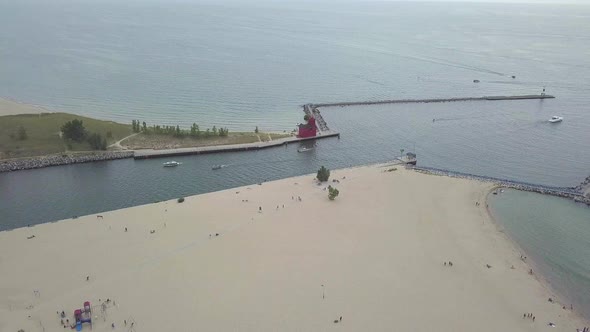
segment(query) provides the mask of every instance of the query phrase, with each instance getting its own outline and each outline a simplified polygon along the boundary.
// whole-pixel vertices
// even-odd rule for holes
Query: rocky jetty
[[[84,154],[67,154],[43,156],[23,159],[19,159],[0,161],[0,172],[7,172],[20,170],[33,169],[53,166],[102,161],[128,158],[132,158],[134,154],[133,151],[111,151],[107,152],[99,152]]]
[[[590,200],[590,176],[589,176],[577,186],[576,185],[575,189],[582,193],[585,197],[586,198]]]
[[[572,199],[577,202],[584,203],[590,205],[590,194],[586,193],[586,196],[583,190],[590,191],[590,176],[581,184],[575,187],[553,187],[534,184],[490,177],[482,176],[439,169],[427,167],[411,167],[416,171],[428,174],[448,176],[453,177],[470,179],[494,183],[502,187],[545,194]]]

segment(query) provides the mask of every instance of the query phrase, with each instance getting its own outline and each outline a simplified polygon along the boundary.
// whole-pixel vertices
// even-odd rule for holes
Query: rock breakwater
[[[427,167],[411,167],[416,171],[423,173],[469,179],[494,183],[502,187],[550,195],[572,199],[577,202],[581,202],[590,205],[590,197],[584,195],[582,188],[584,187],[584,183],[590,183],[590,176],[581,185],[574,187],[553,187],[534,184],[490,177],[452,171]]]
[[[133,158],[134,152],[132,151],[111,151],[107,152],[99,152],[84,154],[66,154],[43,156],[23,159],[19,159],[0,161],[0,172],[7,172],[21,170],[41,168],[53,166],[65,165],[82,163],[111,160],[129,158]]]

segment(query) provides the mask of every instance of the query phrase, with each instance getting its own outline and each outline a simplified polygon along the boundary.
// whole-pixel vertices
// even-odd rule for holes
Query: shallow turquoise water
[[[573,302],[575,309],[582,312],[586,317],[590,317],[590,207],[566,199],[515,190],[506,190],[501,195],[490,195],[489,202],[493,215],[506,232],[524,251],[526,256],[533,260],[536,267],[539,271],[549,282],[554,290]]]

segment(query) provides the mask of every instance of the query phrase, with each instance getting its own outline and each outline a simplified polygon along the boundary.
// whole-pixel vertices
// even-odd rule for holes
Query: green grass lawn
[[[82,120],[84,126],[89,133],[98,133],[107,139],[108,144],[113,143],[133,133],[130,125],[122,124],[110,121],[99,120],[67,113],[44,113],[40,114],[28,114],[0,116],[0,159],[16,158],[43,155],[68,151],[88,151],[92,149],[87,142],[67,144],[59,135],[61,126],[68,121],[75,119]],[[17,131],[20,125],[25,128],[28,138],[25,140],[18,140]],[[107,132],[111,132],[111,137],[107,137]]]

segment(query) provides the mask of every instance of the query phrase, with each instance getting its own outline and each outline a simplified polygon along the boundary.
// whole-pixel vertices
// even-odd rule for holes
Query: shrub
[[[26,140],[28,137],[27,133],[24,127],[23,126],[19,126],[17,135],[19,140]]]
[[[177,202],[179,203],[183,203],[185,200],[185,198],[183,197],[179,198],[178,198]]]
[[[61,128],[62,133],[64,138],[72,140],[77,142],[81,142],[85,139],[87,134],[86,130],[83,125],[83,120],[74,119],[65,123]]]
[[[328,192],[329,190],[328,197],[330,200],[334,200],[339,194],[339,190],[331,186],[328,186]]]
[[[329,170],[323,166],[321,166],[317,173],[317,179],[321,182],[327,182],[330,176],[330,170]]]
[[[94,150],[106,150],[107,146],[106,138],[105,140],[100,134],[94,133],[88,137],[88,142],[90,145]]]

